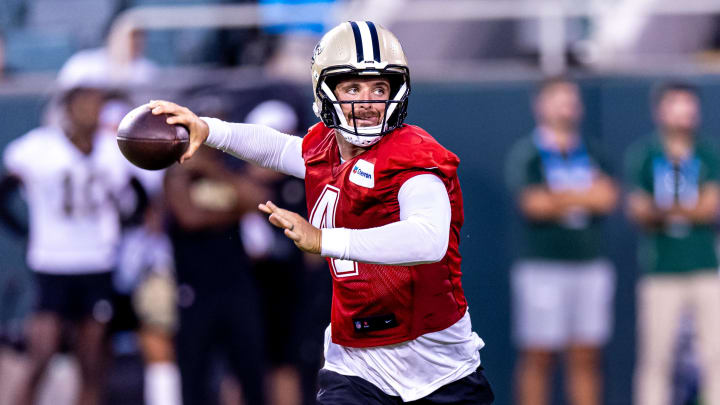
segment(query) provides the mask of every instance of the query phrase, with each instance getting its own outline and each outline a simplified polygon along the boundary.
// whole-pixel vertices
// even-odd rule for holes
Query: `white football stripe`
[[[358,26],[361,34],[361,39],[363,51],[364,59],[366,61],[373,61],[375,57],[373,52],[372,39],[369,27],[365,21],[356,21]]]

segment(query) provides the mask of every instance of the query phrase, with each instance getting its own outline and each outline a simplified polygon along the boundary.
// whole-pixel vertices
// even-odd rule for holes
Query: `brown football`
[[[151,170],[158,170],[168,167],[178,160],[187,149],[189,142],[189,132],[183,125],[171,125],[166,122],[167,114],[153,115],[147,105],[142,105],[129,112],[120,122],[117,135],[119,149],[128,161],[141,168]]]

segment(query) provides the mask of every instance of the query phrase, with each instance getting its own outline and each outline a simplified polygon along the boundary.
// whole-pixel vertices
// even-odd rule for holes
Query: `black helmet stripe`
[[[362,41],[360,30],[356,22],[350,21],[351,26],[353,31],[356,49],[357,57],[357,62],[359,63],[363,61],[364,59]]]
[[[376,62],[381,62],[380,51],[379,40],[377,30],[373,22],[367,21],[365,22],[369,28],[371,36],[373,50],[374,58]]]

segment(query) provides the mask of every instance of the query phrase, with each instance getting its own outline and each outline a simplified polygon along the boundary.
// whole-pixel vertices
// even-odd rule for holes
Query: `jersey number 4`
[[[335,228],[335,220],[336,210],[340,195],[340,190],[336,187],[330,185],[326,185],[316,202],[310,214],[310,221],[312,225],[318,228]],[[336,277],[346,277],[358,275],[358,267],[357,262],[348,260],[330,259],[330,266]]]

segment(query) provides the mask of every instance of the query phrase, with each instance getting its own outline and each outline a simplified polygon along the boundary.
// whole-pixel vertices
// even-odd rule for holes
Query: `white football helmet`
[[[340,130],[345,140],[356,146],[367,147],[379,141],[381,137],[402,125],[407,113],[408,96],[410,92],[410,78],[406,59],[400,43],[390,31],[369,21],[352,21],[339,24],[323,36],[314,49],[311,66],[314,97],[313,110],[327,127]],[[338,78],[348,75],[381,76],[389,80],[391,88],[389,101],[372,100],[338,101],[333,91]],[[341,103],[354,105],[367,103],[385,103],[385,113],[381,124],[369,127],[359,127],[355,124],[350,126],[341,110]]]

